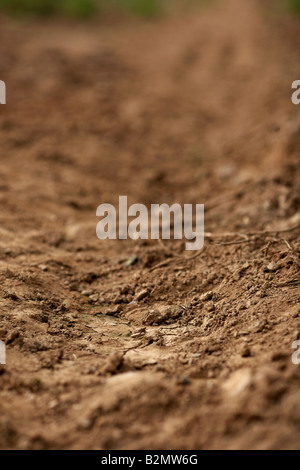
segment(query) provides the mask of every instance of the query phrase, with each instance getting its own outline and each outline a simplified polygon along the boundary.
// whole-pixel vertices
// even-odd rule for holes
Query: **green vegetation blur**
[[[96,2],[92,0],[20,0],[0,0],[0,8],[10,13],[17,15],[35,14],[36,15],[50,15],[55,13],[66,14],[71,14],[77,16],[88,16],[95,12],[96,8]]]
[[[88,17],[99,11],[107,8],[120,10],[121,9],[144,16],[155,16],[161,14],[164,8],[165,0],[0,0],[0,9],[16,15],[46,15],[59,14],[83,17]]]
[[[179,5],[184,6],[187,10],[192,6],[204,4],[211,4],[216,0],[0,0],[0,10],[19,16],[30,15],[48,15],[57,14],[82,17],[89,17],[96,13],[107,9],[130,12],[145,17],[153,17],[158,16],[171,9],[175,9]],[[279,0],[277,4],[281,4],[291,12],[300,14],[300,0]]]
[[[299,13],[300,15],[300,0],[289,0],[290,11],[291,10],[293,12]]]
[[[215,0],[0,0],[0,9],[17,16],[32,15],[46,15],[59,14],[72,16],[87,17],[91,16],[96,13],[107,10],[128,12],[145,17],[155,17],[167,12],[176,10],[178,7],[182,11],[195,7],[212,4]]]

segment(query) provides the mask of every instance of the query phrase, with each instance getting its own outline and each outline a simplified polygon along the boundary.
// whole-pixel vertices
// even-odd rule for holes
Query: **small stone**
[[[134,332],[131,336],[133,338],[137,338],[144,337],[146,333],[146,329],[147,328],[144,327],[140,328]]]
[[[45,272],[49,270],[48,269],[46,265],[41,264],[37,266],[41,269],[41,270]]]
[[[114,316],[122,312],[122,307],[119,303],[118,305],[112,306],[105,311],[106,315]]]
[[[228,396],[232,398],[242,394],[245,390],[249,390],[251,383],[252,378],[252,374],[250,369],[242,369],[233,373],[227,381],[223,384],[223,389]]]
[[[146,289],[143,289],[143,290],[137,293],[136,296],[136,300],[138,301],[143,300],[146,296],[147,298],[148,292]]]
[[[84,430],[89,430],[91,429],[93,425],[93,421],[91,419],[82,417],[78,419],[78,428]]]
[[[155,324],[159,324],[163,323],[164,319],[163,315],[158,310],[154,309],[153,309],[149,312],[148,312],[144,320],[143,321],[144,324],[150,325]]]
[[[85,296],[89,296],[92,295],[92,291],[90,290],[84,290],[80,293]]]
[[[209,291],[201,295],[200,300],[204,302],[211,300],[213,297],[213,291]]]
[[[251,265],[247,262],[243,264],[239,271],[241,275],[243,272],[244,274],[244,270],[245,272],[250,266]]]
[[[207,311],[210,312],[214,312],[215,310],[215,306],[213,302],[212,301],[208,303],[207,307]]]
[[[277,266],[276,263],[272,262],[268,264],[267,269],[269,271],[273,272],[277,270]]]
[[[249,347],[250,346],[245,345],[242,349],[241,353],[241,357],[246,358],[251,357],[251,351]]]
[[[21,333],[17,330],[15,330],[11,331],[8,335],[6,340],[6,344],[8,344],[13,343],[15,339],[19,338],[20,334]]]

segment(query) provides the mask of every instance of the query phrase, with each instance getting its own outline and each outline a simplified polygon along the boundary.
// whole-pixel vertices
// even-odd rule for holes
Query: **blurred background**
[[[185,2],[181,0],[110,0],[63,0],[59,2],[52,0],[46,0],[42,1],[34,0],[0,0],[0,8],[4,11],[19,15],[30,14],[46,15],[53,14],[69,14],[81,17],[91,16],[100,12],[107,12],[108,10],[121,11],[125,11],[145,16],[153,16],[168,12],[173,11],[179,8],[183,9],[190,8],[190,6],[205,2],[210,2],[215,0],[189,0]],[[275,0],[268,3],[273,5],[273,8],[280,8],[297,14],[300,10],[300,4],[299,0]]]
[[[1,0],[0,5],[3,10],[8,11],[14,14],[36,14],[40,15],[59,14],[68,14],[81,17],[87,17],[99,13],[105,13],[108,11],[128,12],[146,17],[151,17],[155,16],[178,9],[185,9],[197,4],[209,1],[210,0],[188,0],[186,3],[181,0],[147,0],[63,0],[59,3],[54,0],[46,0],[42,1],[34,0]],[[295,1],[292,3],[297,4]]]
[[[185,9],[203,2],[210,2],[215,0],[189,0],[185,2],[181,0],[86,0],[63,0],[59,2],[52,0],[46,0],[42,1],[34,0],[0,0],[0,6],[2,10],[16,15],[35,14],[39,15],[62,14],[68,14],[83,17],[93,16],[92,15],[110,10],[128,12],[148,17],[155,16],[181,8]],[[300,4],[299,0],[276,0],[268,3],[273,4],[273,8],[281,8],[297,14],[300,10]]]

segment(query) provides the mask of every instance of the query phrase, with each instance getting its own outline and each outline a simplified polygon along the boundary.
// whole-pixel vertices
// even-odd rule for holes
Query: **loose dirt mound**
[[[297,77],[293,53],[254,1],[223,0],[213,7],[182,18],[165,19],[154,22],[103,20],[83,24],[64,21],[39,24],[2,19],[0,31],[1,78],[9,84],[8,106],[1,106],[0,217],[0,338],[7,343],[7,366],[0,368],[0,447],[34,449],[63,448],[107,449],[299,448],[300,430],[299,366],[292,365],[292,343],[300,338],[299,275],[299,182],[299,110],[291,104],[291,84]],[[96,207],[103,202],[117,203],[119,195],[128,195],[130,203],[206,203],[206,243],[201,253],[186,253],[183,242],[131,241],[100,242],[96,237]],[[124,265],[133,254],[137,257],[134,265]]]

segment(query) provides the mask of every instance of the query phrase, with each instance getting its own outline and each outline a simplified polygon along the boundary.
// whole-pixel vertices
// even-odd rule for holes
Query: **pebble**
[[[80,293],[85,296],[89,296],[92,295],[92,291],[90,290],[84,290]]]
[[[45,272],[49,270],[48,269],[46,265],[41,264],[37,266],[41,269],[41,270]]]
[[[213,291],[209,291],[201,295],[200,300],[203,301],[208,301],[212,299],[213,297]]]
[[[137,293],[136,296],[136,300],[140,301],[141,300],[145,298],[148,294],[148,291],[145,289],[143,289],[143,290]]]
[[[272,262],[268,264],[267,269],[269,271],[273,272],[277,270],[277,266],[276,263]]]

